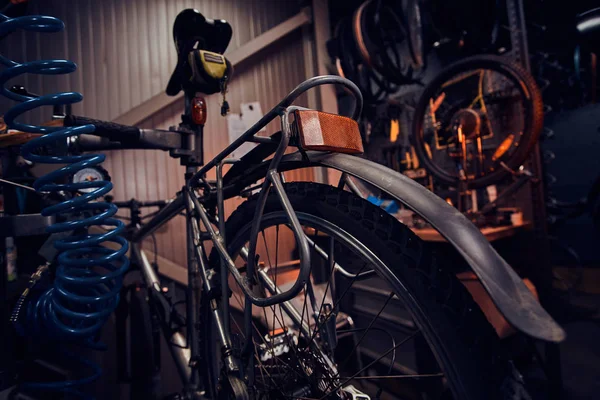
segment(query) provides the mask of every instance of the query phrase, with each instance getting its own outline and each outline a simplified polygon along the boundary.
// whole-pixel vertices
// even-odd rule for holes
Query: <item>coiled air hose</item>
[[[111,191],[113,185],[108,181],[61,183],[81,169],[96,166],[105,160],[104,154],[65,155],[48,155],[37,150],[63,144],[73,136],[94,133],[94,125],[67,128],[42,126],[17,122],[16,118],[26,112],[42,106],[68,105],[82,101],[82,95],[75,92],[65,92],[36,96],[12,92],[5,87],[7,81],[24,74],[54,75],[72,73],[76,68],[75,63],[65,60],[40,60],[19,63],[0,55],[0,63],[5,67],[0,76],[0,82],[2,95],[19,103],[6,112],[4,117],[7,127],[29,133],[44,134],[22,146],[22,156],[32,162],[42,164],[56,164],[62,166],[35,181],[34,188],[49,195],[60,196],[63,200],[42,210],[42,215],[55,215],[58,222],[48,228],[48,234],[64,233],[62,237],[53,242],[58,254],[53,264],[55,268],[54,278],[49,287],[26,302],[21,310],[22,330],[24,334],[49,340],[74,342],[97,347],[96,338],[102,326],[118,304],[123,276],[130,265],[126,255],[129,243],[119,235],[124,231],[124,223],[112,217],[118,212],[114,204],[94,201]],[[25,16],[13,18],[0,14],[0,37],[4,37],[18,29],[40,32],[59,32],[65,27],[61,20],[47,16]],[[80,362],[94,371],[93,375],[82,379],[59,382],[22,384],[24,388],[32,390],[56,390],[84,395],[75,388],[94,379],[101,373],[100,368],[78,357]],[[91,233],[89,228],[95,226],[112,227],[107,232]],[[108,242],[117,243],[117,251],[102,245]],[[77,190],[93,188],[89,193],[79,194]]]

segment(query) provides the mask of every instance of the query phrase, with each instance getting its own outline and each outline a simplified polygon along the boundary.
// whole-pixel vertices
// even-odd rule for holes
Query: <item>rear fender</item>
[[[481,233],[463,214],[427,189],[411,179],[382,165],[355,156],[315,152],[308,152],[303,155],[299,153],[285,155],[278,170],[283,171],[305,167],[316,166],[336,169],[373,185],[410,208],[424,219],[446,239],[461,254],[477,276],[501,313],[515,328],[535,338],[553,342],[560,342],[566,337],[565,332],[540,304],[518,275],[494,249]],[[224,178],[227,196],[234,196],[244,187],[265,176],[268,161],[244,170],[244,174],[227,174]]]

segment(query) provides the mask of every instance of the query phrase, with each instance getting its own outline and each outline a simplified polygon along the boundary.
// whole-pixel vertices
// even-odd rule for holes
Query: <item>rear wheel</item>
[[[262,308],[253,307],[252,330],[245,330],[241,311],[245,303],[243,294],[231,280],[231,329],[235,343],[249,342],[251,351],[241,355],[251,399],[303,398],[308,399],[334,398],[353,399],[352,392],[374,399],[528,399],[520,378],[509,361],[501,359],[497,353],[497,336],[460,282],[441,265],[427,246],[407,228],[387,213],[351,193],[329,186],[312,183],[291,183],[285,185],[285,190],[311,243],[311,278],[300,294],[285,305]],[[272,194],[268,199],[262,222],[257,253],[264,273],[256,277],[256,289],[264,295],[269,295],[269,285],[284,291],[291,286],[297,274],[291,253],[293,239],[278,198]],[[229,249],[241,269],[245,265],[239,250],[248,245],[256,198],[251,198],[237,209],[227,221],[226,234]],[[206,348],[213,357],[209,363],[215,378],[220,368],[214,328],[207,324]],[[212,253],[211,262],[218,266],[218,254]]]

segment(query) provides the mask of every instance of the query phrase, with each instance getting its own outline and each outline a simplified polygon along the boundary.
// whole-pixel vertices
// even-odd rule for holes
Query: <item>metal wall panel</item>
[[[75,90],[84,94],[85,101],[76,105],[74,112],[101,119],[113,119],[164,90],[176,62],[175,50],[172,40],[172,24],[177,14],[185,8],[195,8],[208,17],[226,19],[233,25],[234,33],[228,51],[232,51],[298,12],[297,2],[273,0],[41,0],[30,0],[30,14],[54,15],[64,21],[66,28],[60,33],[15,32],[0,42],[0,52],[9,58],[21,61],[40,59],[65,58],[78,63],[78,71],[67,76],[49,77],[29,76],[19,80],[30,90],[45,93],[61,90]],[[39,111],[34,114],[37,120],[43,121],[45,113]],[[1,102],[0,106],[6,110],[7,103]]]
[[[66,28],[63,33],[45,34],[17,32],[0,43],[0,53],[21,61],[37,59],[64,58],[77,62],[79,69],[71,75],[46,77],[28,76],[19,81],[34,93],[41,93],[72,90],[84,93],[84,101],[74,106],[74,114],[110,120],[163,91],[175,65],[176,57],[171,35],[171,26],[177,13],[184,8],[194,7],[209,17],[227,19],[232,25],[234,33],[229,50],[235,49],[298,12],[295,2],[274,0],[205,0],[201,1],[163,0],[78,0],[70,1],[53,0],[49,1],[32,1],[31,12],[57,16],[65,22]],[[301,34],[296,32],[236,70],[227,97],[233,112],[239,112],[239,103],[247,101],[260,101],[264,113],[273,106],[295,86],[306,78]],[[183,186],[183,168],[164,151],[128,151],[108,152],[105,167],[111,174],[114,185],[113,194],[116,200],[135,198],[145,200],[168,198]],[[156,234],[158,254],[180,265],[185,265],[185,227],[183,217],[177,217]],[[205,130],[205,148],[206,160],[215,155],[229,143],[226,119],[219,115],[221,98],[218,94],[207,98],[209,117]],[[167,128],[178,124],[184,103],[179,102],[144,120],[143,127]],[[313,169],[287,173],[287,180],[313,180]],[[50,110],[38,110],[27,116],[27,120],[38,122],[49,120]],[[280,243],[281,254],[290,253],[294,243]],[[226,211],[231,212],[240,201],[235,199],[228,202]],[[271,124],[267,130],[268,135],[278,130],[278,124]],[[307,106],[304,96],[296,103]],[[2,101],[0,109],[5,110],[9,105]]]

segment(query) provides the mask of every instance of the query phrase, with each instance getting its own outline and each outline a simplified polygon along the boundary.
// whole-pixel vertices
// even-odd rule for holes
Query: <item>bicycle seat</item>
[[[600,8],[594,8],[576,16],[576,29],[584,41],[590,48],[593,51],[600,49]]]
[[[222,55],[226,49],[232,37],[232,28],[226,20],[213,20],[205,18],[201,13],[193,9],[185,9],[179,13],[175,20],[173,28],[173,36],[178,58],[177,64],[167,86],[166,93],[170,96],[175,96],[182,90],[211,94],[220,91],[220,76],[223,70],[231,69],[231,65]]]

